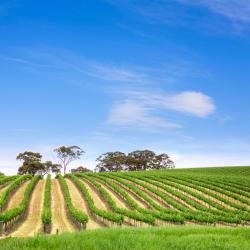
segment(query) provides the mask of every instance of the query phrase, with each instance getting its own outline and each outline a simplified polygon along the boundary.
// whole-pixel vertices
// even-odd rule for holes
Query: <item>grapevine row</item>
[[[43,211],[42,214],[42,221],[44,228],[44,232],[49,233],[50,233],[51,229],[52,220],[51,203],[51,175],[48,175],[46,181],[44,195]]]

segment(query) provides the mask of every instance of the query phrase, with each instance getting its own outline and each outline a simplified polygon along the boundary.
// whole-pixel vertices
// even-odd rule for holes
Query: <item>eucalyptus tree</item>
[[[63,168],[63,172],[65,175],[67,168],[67,166],[72,162],[75,160],[80,159],[84,152],[79,146],[71,146],[67,147],[65,146],[61,146],[55,149],[54,148],[54,153],[55,152],[57,156],[60,161]]]

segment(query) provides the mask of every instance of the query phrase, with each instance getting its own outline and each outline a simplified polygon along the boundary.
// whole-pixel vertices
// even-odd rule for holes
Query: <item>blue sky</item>
[[[44,155],[44,159],[56,160],[52,149],[60,145],[79,145],[87,152],[82,159],[71,166],[83,165],[91,168],[95,167],[95,160],[100,154],[113,150],[128,152],[137,149],[151,149],[157,152],[167,152],[175,160],[177,167],[191,167],[225,165],[248,165],[250,161],[250,118],[248,109],[250,105],[249,93],[250,65],[250,3],[246,0],[160,0],[154,1],[144,0],[130,0],[52,1],[10,0],[0,2],[0,170],[9,174],[15,173],[20,163],[15,160],[17,154],[25,150],[39,151]]]

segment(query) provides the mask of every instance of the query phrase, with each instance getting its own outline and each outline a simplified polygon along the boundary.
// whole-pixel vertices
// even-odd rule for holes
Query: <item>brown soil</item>
[[[168,204],[159,197],[155,195],[155,194],[148,190],[143,189],[141,186],[136,184],[131,181],[127,180],[123,180],[126,182],[133,185],[137,188],[144,192],[146,195],[156,203],[164,208],[168,208],[175,209],[170,205]]]
[[[130,194],[130,198],[134,200],[138,205],[139,206],[146,209],[150,209],[151,207],[150,205],[139,196],[131,190],[125,186],[121,184],[115,180],[112,180],[113,183],[119,186],[119,187],[125,191]]]
[[[73,226],[71,222],[68,220],[67,215],[66,206],[62,191],[61,190],[60,185],[57,179],[53,179],[55,180],[52,180],[52,234],[59,233],[67,232],[71,232],[75,231]]]
[[[103,188],[104,189],[108,192],[111,197],[115,202],[118,207],[126,209],[131,210],[131,209],[127,203],[126,201],[125,201],[115,192],[104,183],[98,179],[95,179]]]
[[[43,207],[44,186],[44,180],[40,180],[37,184],[32,194],[32,196],[30,202],[28,211],[27,218],[20,226],[17,230],[12,233],[11,236],[16,237],[22,237],[33,236],[41,232],[42,226],[41,215]]]
[[[222,206],[223,206],[228,209],[236,209],[232,207],[220,200],[215,198],[212,196],[202,192],[196,189],[186,186],[185,186],[182,184],[179,185],[183,186],[188,189],[194,192],[198,192],[197,193],[202,195],[208,199],[209,199],[214,202],[221,205]],[[205,188],[203,189],[205,189],[215,194],[221,195],[219,194],[221,193],[215,192],[212,190]],[[211,207],[210,205],[206,203],[207,205],[207,207]],[[168,180],[170,183],[173,182]]]
[[[88,230],[92,229],[96,229],[101,227],[101,225],[97,222],[93,220],[91,215],[89,212],[87,205],[80,192],[76,187],[71,180],[67,179],[65,179],[69,188],[70,193],[73,205],[75,207],[79,210],[87,214],[89,218],[86,229]]]
[[[137,180],[137,181],[147,185],[148,186],[156,189],[164,194],[170,198],[171,198],[175,201],[179,203],[181,205],[192,210],[195,210],[195,208],[194,208],[188,204],[187,203],[176,196],[172,194],[167,192],[163,189],[151,184],[151,183],[146,182],[141,180]],[[146,189],[144,188],[142,187],[142,189]],[[137,185],[136,183],[135,185]],[[148,190],[147,188],[146,190]]]
[[[1,185],[0,188],[0,197],[4,191],[8,188],[9,184],[3,184],[5,185]]]
[[[5,209],[5,211],[10,210],[10,209],[18,207],[21,202],[23,199],[25,190],[30,181],[25,181],[27,182],[22,183],[18,188],[11,198],[10,199]]]
[[[87,189],[90,195],[94,201],[95,206],[100,209],[108,211],[109,209],[108,205],[103,201],[100,195],[96,189],[91,185],[90,186],[89,182],[83,179],[80,180],[83,182]]]

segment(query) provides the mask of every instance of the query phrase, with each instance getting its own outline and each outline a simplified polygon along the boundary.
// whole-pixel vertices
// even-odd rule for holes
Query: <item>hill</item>
[[[20,176],[0,177],[0,232],[4,236],[21,237],[32,236],[45,233],[57,234],[87,230],[79,235],[65,236],[74,239],[87,235],[99,235],[96,240],[101,239],[99,234],[111,234],[107,237],[113,237],[120,232],[124,233],[129,240],[132,231],[140,236],[141,232],[146,235],[151,233],[157,238],[161,235],[170,234],[171,230],[177,234],[182,233],[191,238],[206,232],[212,233],[206,240],[211,240],[217,232],[228,235],[233,236],[231,227],[242,226],[247,228],[238,228],[235,232],[244,234],[250,224],[250,167],[214,167],[216,168],[182,169],[117,173],[92,173],[61,176],[51,180],[50,175],[45,181],[39,176],[32,177],[28,175]],[[39,238],[39,242],[47,241],[52,243],[60,238]],[[115,228],[106,232],[102,228],[113,227]],[[132,230],[132,227],[146,227],[144,229]],[[30,244],[33,240],[25,240],[23,244]],[[12,244],[13,240],[7,241],[6,247]],[[193,235],[188,234],[190,225]],[[162,228],[153,230],[152,226]],[[228,227],[221,229],[215,227]],[[88,230],[101,229],[97,231]],[[132,239],[130,244],[134,244]]]

